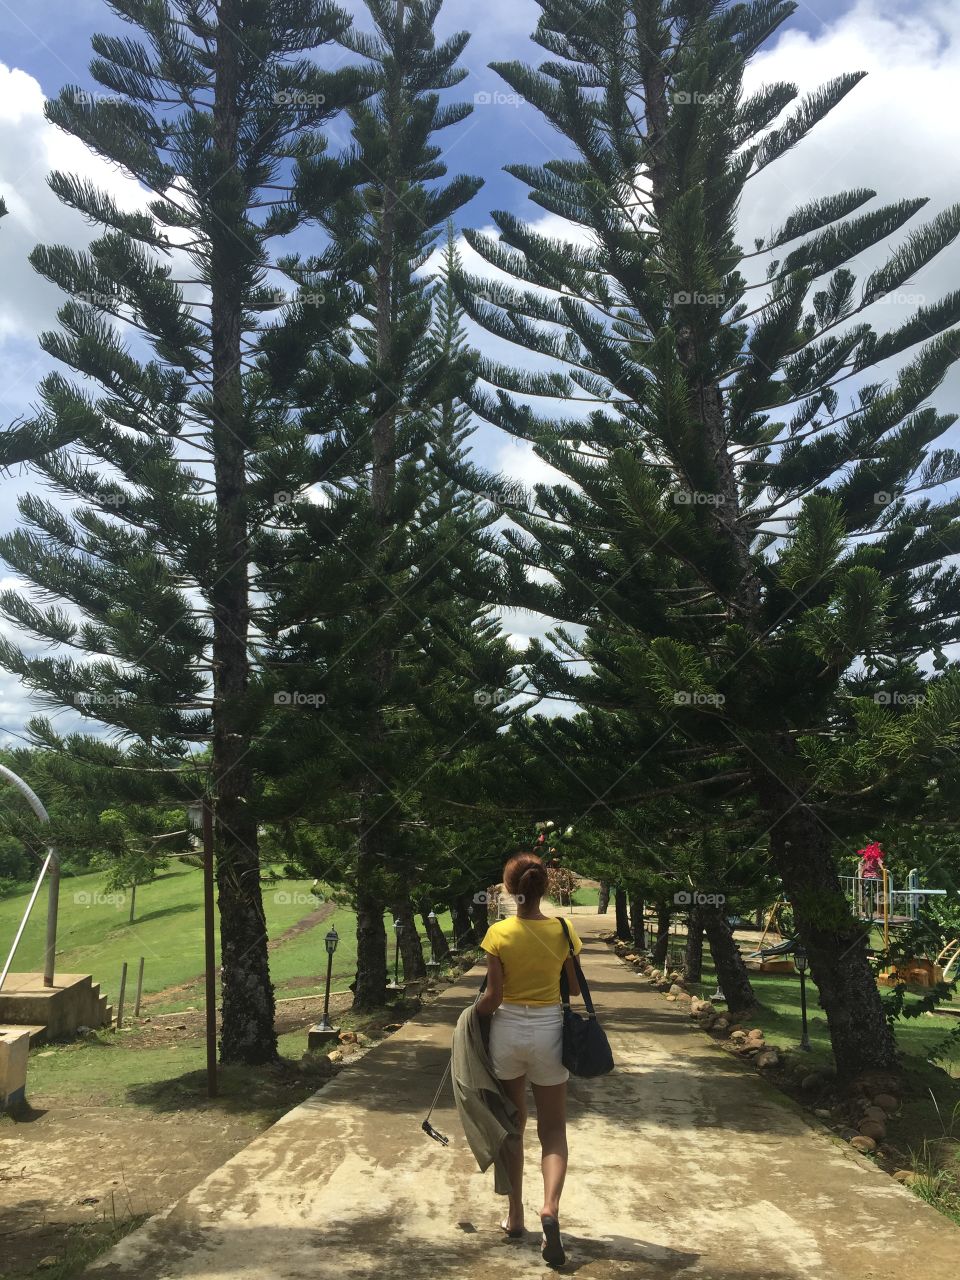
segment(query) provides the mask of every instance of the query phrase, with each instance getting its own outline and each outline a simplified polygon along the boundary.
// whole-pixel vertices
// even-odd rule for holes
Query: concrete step
[[[10,972],[0,994],[0,1023],[44,1028],[45,1038],[51,1040],[71,1037],[79,1026],[99,1026],[103,1015],[99,985],[94,985],[90,974],[56,974],[52,987],[45,987],[42,973]]]

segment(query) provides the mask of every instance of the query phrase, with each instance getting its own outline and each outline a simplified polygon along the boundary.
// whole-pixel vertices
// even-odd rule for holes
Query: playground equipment
[[[936,958],[936,964],[941,967],[943,981],[951,981],[951,971],[956,970],[960,975],[960,939],[954,939],[945,946]]]
[[[751,971],[763,973],[792,973],[797,970],[792,956],[798,942],[795,937],[784,937],[782,914],[788,905],[785,898],[780,896],[766,915],[762,936],[756,950],[745,956],[745,962]],[[768,937],[775,935],[781,940],[766,946]]]
[[[47,845],[47,855],[0,975],[1,992],[45,877],[49,871],[46,941],[43,978],[43,986],[52,989],[54,982],[56,943],[58,915],[60,870],[59,857],[53,843]],[[6,766],[0,765],[0,776],[10,782],[22,794],[42,824],[49,824],[49,815],[42,803],[26,782]]]
[[[908,874],[906,888],[896,889],[893,879],[886,866],[880,865],[878,876],[841,876],[841,885],[853,908],[854,913],[859,919],[871,923],[882,923],[885,950],[889,949],[891,928],[912,923],[918,919],[920,906],[924,898],[946,895],[946,890],[921,888],[919,870],[913,867]]]
[[[31,1043],[73,1034],[79,1025],[94,1027],[110,1025],[113,1011],[89,974],[55,974],[55,964],[59,899],[60,863],[56,848],[50,843],[41,869],[0,974],[0,1022],[9,1046],[14,1043],[13,1032],[26,1033]],[[12,972],[12,964],[45,878],[49,881],[43,973]],[[0,776],[9,782],[22,794],[42,824],[49,823],[49,816],[43,804],[25,781],[7,767],[0,765]],[[14,1050],[5,1055],[7,1061],[14,1061]]]

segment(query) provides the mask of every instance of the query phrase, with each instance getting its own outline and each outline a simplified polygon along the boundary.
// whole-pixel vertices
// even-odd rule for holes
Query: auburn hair
[[[548,884],[548,871],[541,858],[532,852],[520,852],[509,859],[504,867],[503,882],[509,893],[528,901],[541,899],[546,892]]]

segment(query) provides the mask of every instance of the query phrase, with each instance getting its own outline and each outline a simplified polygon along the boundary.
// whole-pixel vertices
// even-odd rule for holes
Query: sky
[[[960,6],[949,0],[807,0],[749,67],[746,88],[788,79],[806,93],[843,71],[866,70],[869,76],[800,147],[752,182],[740,218],[743,244],[781,224],[793,209],[813,198],[863,185],[878,191],[878,203],[913,195],[929,196],[930,204],[913,225],[955,201],[960,128],[955,89],[960,80]],[[103,0],[0,0],[0,190],[11,212],[0,226],[0,427],[29,412],[37,383],[52,365],[37,344],[37,333],[54,325],[61,294],[34,273],[26,257],[37,243],[86,244],[92,232],[78,215],[60,205],[46,187],[46,174],[55,167],[85,173],[133,208],[139,196],[132,184],[43,120],[44,98],[55,96],[65,84],[94,87],[87,69],[92,33],[124,30]],[[490,230],[493,209],[523,214],[547,232],[565,233],[526,198],[526,187],[502,171],[505,163],[540,163],[560,153],[562,141],[528,104],[519,102],[488,64],[495,60],[539,61],[543,53],[529,40],[539,9],[533,0],[447,0],[437,27],[441,36],[465,28],[473,33],[462,63],[470,72],[458,93],[476,106],[472,118],[442,135],[449,171],[480,175],[486,184],[458,218],[460,225]],[[868,316],[881,331],[897,326],[922,303],[960,286],[960,247],[953,245],[897,299],[874,307]],[[529,482],[546,476],[543,466],[528,449],[489,430],[478,439],[481,461]],[[15,679],[0,671],[0,743],[15,741],[35,707]],[[0,478],[0,530],[17,523],[16,497],[31,485],[28,476]],[[934,402],[943,412],[960,408],[960,371],[954,371]],[[519,644],[537,625],[534,620],[514,616],[509,625]],[[861,277],[888,256],[885,250],[855,264]],[[362,0],[344,3],[364,27]],[[0,562],[0,587],[14,582]],[[72,728],[72,712],[58,726]],[[493,354],[492,338],[479,340]]]

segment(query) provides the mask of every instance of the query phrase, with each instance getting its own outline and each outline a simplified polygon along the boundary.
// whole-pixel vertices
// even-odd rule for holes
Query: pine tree
[[[817,195],[747,250],[737,242],[736,217],[746,184],[805,138],[863,77],[844,74],[798,103],[796,86],[774,83],[747,97],[741,85],[745,63],[796,9],[794,4],[597,0],[587,23],[574,0],[542,0],[535,39],[550,56],[537,70],[512,62],[497,69],[569,142],[572,154],[539,166],[509,165],[536,204],[578,228],[575,244],[542,235],[508,212],[495,215],[500,239],[470,234],[472,247],[516,283],[466,280],[460,294],[474,320],[552,363],[555,372],[525,373],[487,360],[472,405],[479,414],[524,439],[567,478],[566,485],[538,486],[536,511],[515,510],[513,600],[587,631],[562,633],[535,657],[531,677],[543,688],[613,717],[631,762],[607,802],[660,786],[717,798],[748,795],[764,814],[773,861],[794,907],[842,1075],[895,1065],[894,1046],[866,954],[866,936],[841,894],[835,863],[841,816],[894,791],[906,760],[916,780],[941,768],[938,750],[955,742],[957,676],[941,656],[942,675],[924,682],[920,663],[959,635],[957,571],[941,562],[960,547],[959,501],[926,496],[960,475],[960,458],[938,445],[953,420],[926,404],[960,354],[960,293],[929,303],[891,332],[877,332],[864,313],[925,267],[959,233],[960,208],[949,208],[907,235],[859,284],[849,263],[905,228],[925,201],[905,198],[875,209],[869,189]],[[516,397],[563,398],[580,411],[552,419]],[[905,708],[882,700],[920,682],[925,702]]]
[[[434,724],[455,714],[444,693],[438,708],[435,675],[451,663],[449,590],[458,565],[469,563],[469,548],[430,453],[455,376],[433,318],[434,280],[425,267],[445,222],[477,192],[479,180],[460,176],[448,181],[435,135],[467,118],[473,107],[463,103],[440,104],[440,92],[456,86],[467,73],[457,65],[468,38],[464,32],[438,43],[433,30],[440,6],[437,0],[368,0],[373,34],[349,33],[343,43],[370,62],[376,94],[353,112],[352,171],[358,183],[339,203],[314,210],[330,239],[323,263],[354,289],[357,322],[348,340],[337,347],[316,334],[302,334],[300,347],[278,344],[270,370],[280,386],[285,372],[302,408],[298,424],[309,446],[292,446],[281,465],[293,481],[286,528],[275,538],[269,627],[277,686],[292,695],[266,743],[276,774],[276,806],[339,827],[340,877],[352,894],[357,912],[358,960],[354,1007],[365,1010],[383,1004],[387,974],[384,908],[409,924],[425,845],[433,842],[421,816],[424,783],[445,753]],[[298,197],[309,210],[322,170],[303,164]],[[317,264],[306,258],[289,266],[308,284]],[[470,689],[472,721],[478,718]]]
[[[222,960],[222,1059],[254,1063],[275,1058],[274,1007],[260,885],[255,787],[251,751],[260,711],[251,698],[251,595],[258,587],[251,537],[271,509],[253,483],[288,418],[260,362],[262,332],[277,317],[297,331],[308,321],[335,329],[347,322],[350,298],[333,290],[321,306],[302,296],[286,307],[276,287],[274,241],[302,227],[309,215],[291,196],[295,166],[323,157],[327,198],[340,196],[347,168],[326,154],[320,126],[367,91],[356,69],[323,72],[307,53],[342,36],[349,16],[326,0],[109,0],[111,9],[135,31],[130,37],[95,36],[92,75],[104,91],[91,95],[69,85],[48,107],[48,118],[141,184],[146,207],[130,213],[86,180],[56,172],[49,181],[60,199],[101,229],[88,251],[42,246],[31,257],[36,270],[71,295],[59,312],[60,331],[41,335],[43,348],[86,381],[52,373],[41,383],[38,414],[4,433],[0,446],[3,466],[27,461],[55,492],[56,502],[31,492],[19,504],[24,526],[1,540],[0,555],[35,588],[0,596],[4,616],[57,650],[53,656],[29,657],[10,641],[0,643],[0,662],[50,705],[69,705],[139,744],[142,767],[189,777],[191,751],[210,743],[206,788],[214,800]],[[52,746],[56,735],[44,719],[31,726],[36,741]]]

